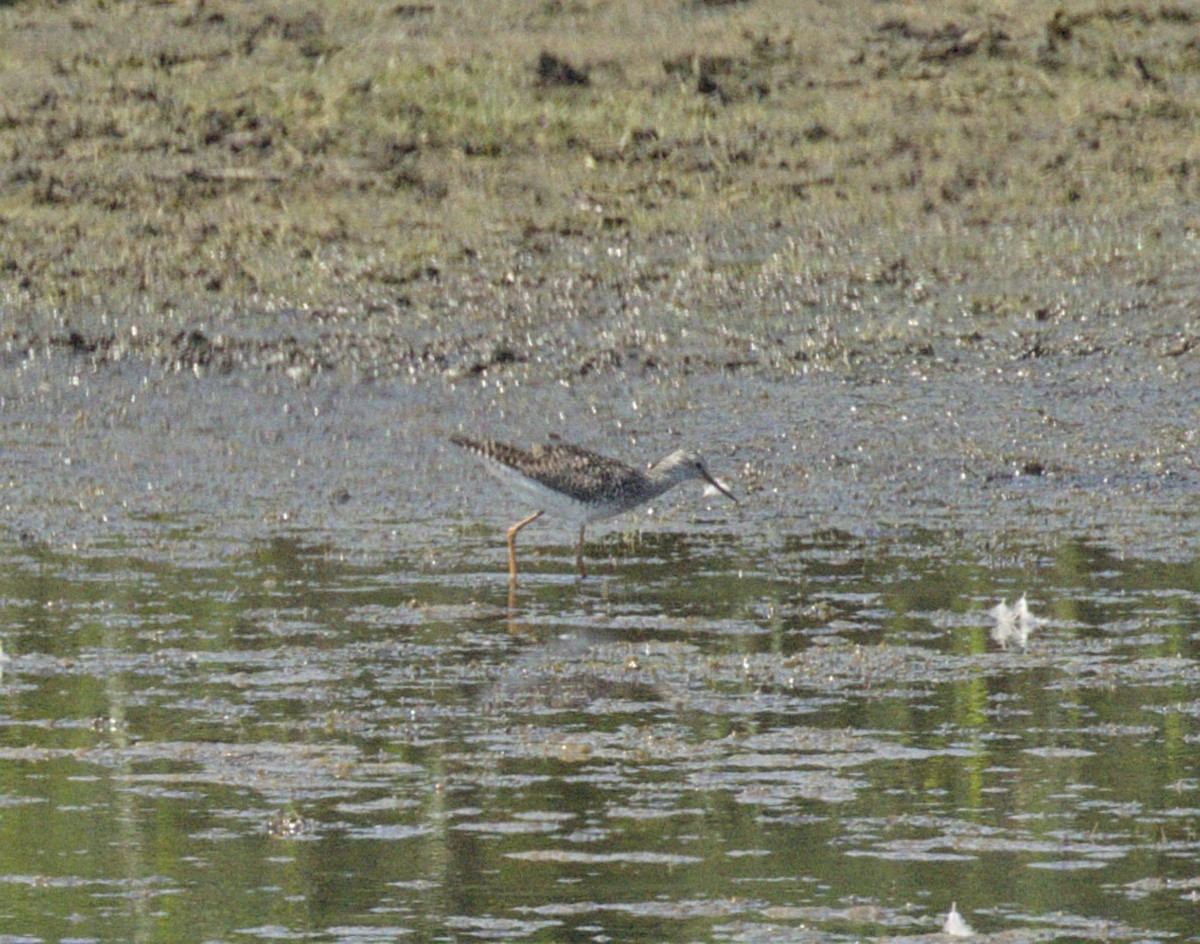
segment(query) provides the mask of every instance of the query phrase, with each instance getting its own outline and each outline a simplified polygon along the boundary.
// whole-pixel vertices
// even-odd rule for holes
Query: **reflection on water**
[[[953,902],[976,932],[1016,930],[1031,938],[1155,940],[1194,933],[1200,919],[1197,623],[1200,565],[1119,560],[1078,542],[1017,571],[920,533],[870,543],[836,534],[788,538],[758,560],[732,537],[656,533],[631,546],[612,536],[596,548],[596,578],[570,579],[570,548],[533,557],[511,608],[489,534],[471,535],[462,561],[419,572],[394,561],[344,562],[329,548],[280,539],[206,566],[146,562],[109,546],[85,557],[7,543],[0,583],[0,940],[115,939],[547,940],[652,941],[900,938],[939,931]],[[1024,592],[1041,623],[1026,648],[1000,649],[990,638],[989,608]]]

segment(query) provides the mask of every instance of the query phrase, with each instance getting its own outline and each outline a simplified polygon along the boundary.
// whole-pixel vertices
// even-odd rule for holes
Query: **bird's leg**
[[[511,526],[507,532],[508,559],[510,580],[510,585],[515,586],[517,577],[516,565],[515,542],[517,533],[524,527],[542,516],[543,511],[539,510]]]
[[[580,524],[579,540],[577,548],[577,565],[580,578],[586,578],[586,573],[583,560],[584,541],[586,524]]]

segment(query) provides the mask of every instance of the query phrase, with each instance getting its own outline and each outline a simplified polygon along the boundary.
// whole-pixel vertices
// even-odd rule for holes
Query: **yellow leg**
[[[510,585],[515,586],[517,578],[515,546],[516,535],[522,528],[541,517],[544,512],[541,509],[511,526],[508,530],[507,535],[508,557]]]
[[[585,525],[580,525],[579,540],[577,548],[577,566],[580,578],[585,578],[586,574],[583,560],[583,556],[585,529]]]

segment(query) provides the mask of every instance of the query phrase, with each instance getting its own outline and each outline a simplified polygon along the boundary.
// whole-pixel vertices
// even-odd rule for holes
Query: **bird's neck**
[[[650,487],[648,488],[649,497],[655,497],[669,490],[684,480],[687,476],[680,474],[683,470],[681,466],[665,458],[651,467],[645,475]]]

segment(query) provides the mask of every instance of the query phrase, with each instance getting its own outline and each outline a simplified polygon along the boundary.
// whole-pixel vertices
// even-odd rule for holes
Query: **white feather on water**
[[[1008,606],[1006,600],[1002,600],[988,611],[994,623],[991,632],[991,638],[1004,650],[1014,645],[1024,650],[1027,646],[1029,637],[1040,624],[1040,620],[1034,616],[1028,606],[1026,595],[1022,595],[1012,607]]]
[[[947,914],[942,927],[943,934],[959,937],[974,936],[975,932],[957,909],[957,903],[953,902],[950,910]]]

